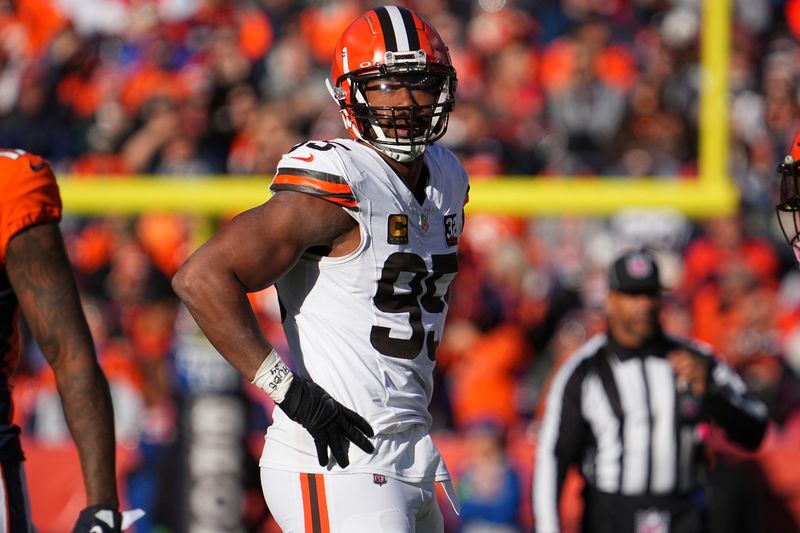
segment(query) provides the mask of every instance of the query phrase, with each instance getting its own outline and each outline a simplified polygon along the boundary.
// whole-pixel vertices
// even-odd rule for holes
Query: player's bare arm
[[[357,246],[358,229],[356,222],[337,206],[325,200],[293,191],[281,191],[263,205],[243,213],[227,224],[210,240],[192,255],[173,279],[173,286],[209,340],[222,355],[248,379],[268,393],[291,419],[303,425],[314,439],[320,466],[329,463],[328,447],[340,466],[348,467],[347,440],[370,454],[375,448],[366,438],[373,436],[372,428],[361,416],[340,404],[323,389],[309,380],[293,374],[274,352],[262,332],[247,298],[247,293],[260,290],[274,283],[292,267],[306,250],[321,248],[331,255],[341,255]]]
[[[290,191],[277,192],[267,203],[240,214],[222,227],[220,231],[190,257],[173,279],[173,286],[209,340],[222,355],[249,380],[253,379],[258,368],[271,349],[259,326],[246,295],[270,286],[290,269],[308,248],[331,250],[329,255],[343,255],[357,246],[359,233],[356,222],[337,205],[306,194]]]
[[[108,384],[97,362],[89,329],[84,317],[79,297],[60,231],[56,223],[46,223],[30,227],[15,235],[8,244],[6,267],[8,277],[34,337],[55,374],[57,387],[62,399],[65,416],[80,456],[88,504],[118,506],[115,478],[115,455],[113,413]]]

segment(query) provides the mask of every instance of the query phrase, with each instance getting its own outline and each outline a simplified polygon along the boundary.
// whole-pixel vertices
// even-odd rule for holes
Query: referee
[[[700,476],[703,468],[700,429],[708,421],[725,429],[729,439],[752,451],[758,447],[766,430],[766,407],[749,394],[742,380],[706,347],[689,340],[668,336],[662,331],[659,319],[661,288],[657,264],[649,253],[637,250],[619,257],[609,269],[609,292],[606,302],[607,332],[591,339],[568,358],[555,375],[548,395],[537,451],[533,496],[538,533],[554,533],[560,530],[558,512],[561,489],[569,465],[578,465],[585,480],[583,530],[587,533],[694,533],[706,531],[702,501],[698,503]]]

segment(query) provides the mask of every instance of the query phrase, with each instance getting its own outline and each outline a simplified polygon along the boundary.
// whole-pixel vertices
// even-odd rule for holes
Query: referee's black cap
[[[609,269],[609,290],[630,294],[658,294],[662,288],[660,281],[658,266],[654,258],[648,251],[639,250],[626,253],[615,260]]]

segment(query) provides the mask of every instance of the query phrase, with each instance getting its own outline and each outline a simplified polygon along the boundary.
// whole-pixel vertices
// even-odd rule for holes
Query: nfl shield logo
[[[633,255],[626,261],[626,269],[631,277],[637,279],[642,279],[648,277],[652,272],[652,267],[650,261],[642,255]]]
[[[385,475],[381,474],[373,474],[373,483],[377,485],[381,486],[387,483],[387,479]]]
[[[670,512],[652,508],[650,509],[637,511],[635,517],[635,533],[670,533]]]

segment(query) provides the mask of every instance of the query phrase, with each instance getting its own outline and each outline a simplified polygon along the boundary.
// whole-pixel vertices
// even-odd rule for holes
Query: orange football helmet
[[[776,206],[779,222],[785,238],[792,248],[799,263],[800,261],[800,131],[794,138],[790,150],[790,154],[785,157],[783,162],[779,165],[777,170],[781,177],[779,202]]]
[[[447,48],[436,30],[416,13],[406,8],[397,6],[384,6],[368,11],[357,19],[343,32],[336,45],[331,71],[331,80],[326,80],[330,92],[338,104],[345,126],[353,137],[364,141],[397,161],[408,162],[421,155],[427,146],[443,136],[447,128],[449,113],[453,110],[457,78]],[[412,95],[412,105],[371,105],[367,85],[371,80],[386,80],[395,86],[405,87]],[[413,97],[414,91],[425,91],[433,96],[433,104],[418,104]]]

